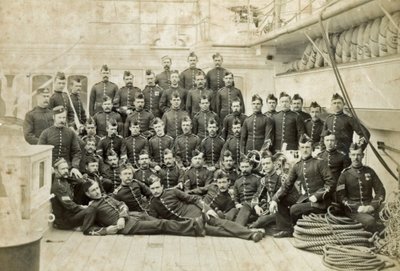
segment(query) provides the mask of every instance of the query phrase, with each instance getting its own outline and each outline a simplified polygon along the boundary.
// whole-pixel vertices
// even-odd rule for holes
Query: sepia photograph
[[[400,270],[400,0],[0,0],[0,271],[261,271]]]

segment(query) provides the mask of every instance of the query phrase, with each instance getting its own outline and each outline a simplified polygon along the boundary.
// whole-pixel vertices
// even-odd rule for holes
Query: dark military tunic
[[[120,173],[119,166],[113,167],[106,163],[105,163],[103,167],[101,169],[101,176],[105,177],[104,178],[108,179],[112,182],[113,186],[110,192],[111,192],[117,187],[121,184]]]
[[[90,116],[92,116],[96,113],[102,111],[103,98],[104,94],[108,96],[113,100],[118,90],[118,86],[114,83],[109,81],[106,82],[102,81],[97,83],[92,87],[90,94],[89,103],[89,112]]]
[[[51,199],[52,211],[55,217],[54,225],[56,228],[67,229],[71,229],[79,226],[82,224],[85,214],[85,210],[82,206],[77,204],[73,201],[74,195],[73,191],[70,184],[67,179],[61,177],[57,177],[53,180],[51,188],[51,194],[55,195]]]
[[[222,137],[216,136],[215,137],[207,136],[201,143],[200,149],[204,154],[205,162],[207,166],[212,166],[212,165],[216,166],[220,158],[221,152],[222,149],[224,144],[224,139],[223,141]]]
[[[302,159],[293,166],[289,173],[288,178],[282,185],[280,190],[274,195],[273,200],[277,202],[289,193],[296,181],[300,181],[301,194],[297,201],[297,203],[309,202],[309,198],[312,196],[316,197],[317,201],[316,203],[312,203],[314,207],[325,209],[330,203],[330,195],[336,185],[335,181],[332,177],[331,173],[326,162],[322,160],[311,157],[306,158],[308,159]]]
[[[351,212],[357,212],[358,206],[372,205],[377,210],[380,204],[385,198],[386,193],[383,184],[373,169],[367,166],[362,166],[358,168],[351,167],[345,168],[339,178],[336,189],[337,193],[338,201],[351,208]]]
[[[235,208],[235,204],[231,196],[228,191],[222,192],[220,190],[216,184],[212,184],[208,186],[207,193],[204,197],[204,202],[209,205],[209,206],[215,210],[219,210],[225,213],[229,211],[234,208]]]
[[[184,179],[184,189],[186,193],[193,194],[197,194],[199,195],[204,194],[207,189],[207,187],[213,180],[213,176],[212,172],[207,169],[206,167],[196,168],[192,166],[185,172]]]
[[[251,203],[252,200],[258,189],[260,185],[260,177],[254,174],[252,174],[245,176],[246,175],[241,175],[239,179],[236,180],[233,187],[234,191],[234,198],[235,204]]]
[[[247,117],[245,114],[239,113],[230,113],[232,114],[228,114],[223,120],[221,135],[226,141],[230,136],[233,136],[232,128],[234,120],[237,118],[240,120],[241,124],[241,126],[243,125],[244,121]]]
[[[48,128],[43,131],[39,138],[38,145],[51,145],[55,147],[52,150],[52,159],[53,163],[59,158],[63,158],[67,161],[69,166],[78,169],[81,157],[81,151],[79,143],[79,139],[75,132],[68,128],[64,127],[57,127],[53,126]]]
[[[184,172],[185,171],[181,170],[176,164],[171,167],[168,167],[164,165],[160,171],[159,170],[158,174],[161,180],[161,183],[164,187],[166,189],[174,188],[176,186],[180,183],[183,185],[184,179]]]
[[[67,93],[63,92],[59,92],[55,91],[51,97],[50,96],[49,107],[47,108],[52,109],[58,106],[62,106],[66,109],[67,115],[67,122],[69,125],[73,123],[74,121],[74,113]]]
[[[225,142],[223,148],[221,152],[221,156],[223,156],[224,152],[227,150],[228,150],[232,153],[232,157],[236,165],[238,166],[240,161],[241,155],[240,136],[230,136]]]
[[[200,145],[201,141],[199,137],[198,136],[191,133],[189,134],[183,134],[177,137],[175,141],[174,147],[174,151],[175,155],[178,160],[178,161],[182,163],[184,167],[188,167],[191,163],[192,156],[192,152],[196,149],[200,150]]]
[[[156,135],[149,139],[149,153],[150,159],[160,165],[165,161],[163,161],[164,155],[164,149],[168,149],[172,150],[174,142],[174,140],[171,136],[167,135],[160,137]]]
[[[95,120],[97,130],[96,134],[102,137],[106,136],[108,134],[107,131],[107,122],[111,120],[109,119],[113,119],[117,122],[118,128],[117,130],[120,135],[124,134],[123,133],[123,126],[122,119],[120,114],[112,111],[108,113],[101,111],[102,112],[98,112],[93,116],[94,122]]]
[[[160,103],[161,97],[163,93],[163,89],[157,85],[153,86],[148,85],[143,89],[143,93],[145,102],[144,109],[151,113],[156,117],[157,117],[161,118],[163,113],[160,108]]]
[[[124,139],[125,144],[127,152],[127,156],[129,160],[129,161],[134,167],[138,167],[138,163],[139,155],[140,153],[143,149],[148,151],[148,141],[144,136],[140,135],[135,135],[137,136],[130,136]]]
[[[253,197],[253,202],[258,202],[260,207],[264,209],[268,209],[269,207],[269,203],[282,184],[282,175],[279,174],[275,171],[270,174],[266,174],[265,176],[260,179],[260,185],[257,191]]]
[[[85,135],[81,137],[81,143],[85,143],[83,144],[85,145],[87,141],[87,139],[89,136],[87,135]],[[96,147],[98,143],[101,139],[101,137],[96,134],[97,135],[91,136],[94,137],[96,142]],[[85,147],[81,145],[81,148]]]
[[[126,116],[127,115],[126,110],[128,109],[132,109],[134,108],[134,104],[133,104],[136,93],[140,93],[141,91],[138,87],[134,87],[134,86],[130,87],[124,86],[119,89],[116,94],[113,100],[113,104],[114,108],[117,108],[121,114]]]
[[[233,99],[238,98],[240,99],[240,112],[243,113],[245,112],[245,107],[242,94],[240,90],[232,86],[233,87],[222,87],[224,88],[218,90],[216,94],[215,101],[215,110],[218,114],[221,120],[223,120],[227,115],[231,113],[231,103]]]
[[[302,111],[297,111],[294,113],[297,113],[300,117],[300,119],[301,117],[303,124],[306,120],[311,119],[311,115],[309,113]]]
[[[38,143],[39,137],[42,132],[47,128],[51,127],[53,124],[53,114],[51,110],[47,108],[42,108],[36,105],[36,107],[27,113],[26,113],[24,122],[23,127],[24,137],[27,142],[34,145]]]
[[[217,128],[219,125],[219,119],[218,115],[214,112],[209,110],[205,111],[200,111],[194,115],[193,120],[193,133],[199,136],[201,138],[199,139],[204,139],[208,134],[207,130],[208,122],[212,119],[216,120],[217,124]]]
[[[186,103],[186,110],[190,115],[193,118],[200,110],[200,106],[201,96],[206,95],[213,98],[213,94],[212,90],[208,89],[199,89],[193,88],[188,91],[188,93]],[[211,105],[211,109],[214,109],[212,108],[213,102],[213,100],[211,100],[210,107]]]
[[[156,84],[160,86],[161,88],[165,90],[169,88],[171,84],[170,78],[171,74],[171,71],[169,70],[164,70],[164,71],[156,75]]]
[[[155,134],[152,123],[153,119],[154,121],[154,116],[153,114],[149,112],[144,110],[140,111],[135,110],[128,116],[125,122],[124,127],[124,133],[125,137],[129,136],[130,134],[129,128],[132,122],[137,122],[139,123],[140,131],[146,138],[149,138]]]
[[[115,189],[113,193],[113,197],[117,200],[125,203],[130,211],[142,212],[146,212],[147,207],[147,203],[143,200],[143,196],[150,198],[152,194],[149,188],[143,183],[139,181],[134,179],[129,185],[122,184]]]
[[[359,136],[364,137],[363,132],[366,132],[366,140],[369,140],[370,135],[367,129],[359,124],[355,119],[348,115],[342,112],[338,113],[329,115],[325,121],[323,128],[323,132],[327,130],[332,131],[335,135],[337,143],[337,149],[347,154],[349,152],[349,148],[353,140],[353,133],[356,132]]]
[[[187,112],[180,109],[176,110],[177,109],[168,109],[164,114],[162,118],[163,121],[165,125],[165,130],[166,134],[170,136],[174,139],[176,138],[183,133],[182,130],[181,126],[183,118],[188,117],[190,117],[189,116]]]
[[[160,109],[164,112],[168,111],[171,107],[171,102],[172,95],[175,91],[178,92],[181,99],[181,102],[180,107],[182,110],[186,110],[186,103],[188,91],[180,86],[174,87],[171,86],[166,89],[164,89],[164,91],[161,97],[160,102]]]
[[[274,142],[273,146],[276,151],[281,150],[283,143],[287,144],[286,150],[298,150],[298,142],[301,136],[305,133],[304,124],[302,120],[296,112],[290,111],[281,111],[273,115],[273,119],[275,124],[275,133]]]
[[[82,149],[81,153],[82,153],[80,162],[79,166],[79,170],[83,175],[83,173],[87,173],[86,170],[86,163],[88,160],[89,159],[94,158],[98,160],[99,162],[99,168],[100,170],[103,165],[103,158],[95,153],[96,152],[90,153],[89,153],[84,149]]]
[[[321,119],[314,121],[311,119],[309,119],[305,121],[305,131],[308,136],[312,139],[313,145],[314,147],[318,145],[320,145],[319,144],[321,140],[321,135],[324,123],[323,122]]]
[[[235,167],[229,170],[227,169],[222,165],[220,169],[225,173],[228,175],[228,179],[230,182],[230,187],[234,187],[233,186],[235,182],[240,176],[240,175]]]
[[[126,159],[127,157],[127,152],[125,142],[122,136],[118,135],[112,137],[106,136],[101,139],[97,146],[97,154],[105,159],[106,159],[107,151],[109,149],[111,149],[115,151],[120,159]]]
[[[87,118],[86,114],[85,107],[83,104],[79,94],[72,94],[71,92],[70,97],[72,102],[73,108],[74,108],[77,115],[77,117],[80,122],[80,124],[84,125],[86,122]],[[75,122],[75,119],[74,120]]]
[[[242,153],[247,154],[248,151],[253,150],[260,150],[263,146],[266,141],[270,140],[272,144],[274,141],[274,135],[275,131],[274,122],[268,117],[264,115],[261,112],[253,114],[245,119],[241,131],[241,143]]]
[[[220,89],[225,86],[225,82],[223,80],[225,75],[226,69],[222,67],[216,67],[208,71],[206,76],[207,84],[208,88],[214,91],[215,94],[219,89]]]
[[[134,173],[133,178],[147,185],[148,186],[150,186],[150,181],[149,177],[152,175],[154,175],[158,176],[158,174],[153,170],[149,168],[145,169],[140,168]]]
[[[183,88],[187,90],[189,90],[195,87],[194,82],[195,84],[195,77],[197,73],[202,71],[201,69],[195,68],[188,68],[181,72],[180,76],[180,83]]]
[[[328,166],[329,167],[333,178],[335,182],[337,182],[342,171],[344,169],[350,165],[351,163],[350,159],[348,158],[346,154],[342,152],[335,149],[330,151],[325,150],[318,154],[318,157],[323,160],[327,162]]]
[[[275,110],[271,110],[273,111],[266,111],[264,114],[272,119],[273,119],[273,116],[279,112]]]

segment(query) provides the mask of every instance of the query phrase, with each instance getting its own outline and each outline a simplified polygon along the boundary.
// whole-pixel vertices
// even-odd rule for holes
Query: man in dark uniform
[[[125,138],[124,137],[124,141],[126,146],[128,159],[130,164],[135,168],[139,167],[138,166],[138,162],[139,156],[140,151],[144,149],[144,150],[148,151],[149,146],[148,145],[148,141],[144,136],[140,134],[140,124],[136,121],[134,121],[130,123],[130,130],[131,134],[129,137]]]
[[[276,220],[277,226],[280,231],[273,236],[278,238],[292,236],[293,226],[302,215],[306,215],[312,213],[324,213],[331,202],[331,192],[335,190],[336,184],[326,162],[322,160],[312,157],[312,141],[308,136],[304,135],[300,138],[299,147],[301,158],[291,169],[289,173],[288,178],[282,185],[278,192],[274,195],[270,204],[270,213],[276,213]],[[292,190],[295,181],[299,181],[300,185],[301,195],[297,198],[296,202],[291,202],[287,196]]]
[[[97,236],[121,233],[126,235],[143,234],[171,234],[187,236],[204,236],[204,223],[201,218],[195,219],[189,219],[185,221],[175,221],[155,219],[143,213],[139,213],[128,215],[128,208],[126,204],[107,195],[103,196],[96,182],[87,182],[84,184],[85,194],[93,200],[87,209],[87,213],[82,226],[82,230],[85,235],[95,235]]]
[[[93,118],[91,117],[89,117],[86,122],[83,134],[85,134],[81,137],[81,141],[85,142],[88,137],[94,137],[96,141],[96,147],[101,138],[100,136],[96,134],[97,130],[96,124]]]
[[[192,118],[200,111],[200,100],[203,95],[205,95],[211,97],[211,109],[214,109],[213,104],[214,106],[214,96],[212,90],[205,88],[206,86],[206,82],[204,73],[200,70],[195,76],[195,85],[196,87],[189,90],[188,93],[186,103],[186,110]]]
[[[233,187],[234,191],[234,196],[235,206],[239,211],[235,220],[235,222],[241,225],[245,226],[249,219],[252,212],[253,207],[252,202],[253,198],[258,190],[260,185],[260,177],[252,173],[252,166],[249,160],[245,157],[240,160],[240,168],[241,174],[240,178],[236,180]]]
[[[230,180],[229,186],[232,187],[232,195],[233,193],[233,186],[235,182],[239,177],[238,169],[240,160],[236,165],[233,155],[230,151],[226,150],[225,151],[221,151],[221,161],[219,170],[222,170],[228,177],[229,182]]]
[[[241,124],[239,119],[235,119],[232,124],[232,128],[233,136],[229,137],[225,142],[222,150],[221,153],[223,153],[228,150],[231,154],[234,160],[234,164],[238,167],[240,159],[241,154],[240,150],[241,150],[240,144],[241,128]]]
[[[298,94],[294,94],[292,98],[292,111],[299,114],[301,117],[303,122],[311,118],[310,114],[307,113],[303,111],[303,98]]]
[[[213,90],[214,94],[220,89],[225,86],[224,78],[226,70],[226,69],[222,67],[223,59],[222,55],[220,53],[216,53],[212,55],[213,63],[214,61],[215,68],[214,68],[207,72],[206,79],[208,84],[208,88],[212,90]]]
[[[218,114],[220,119],[223,120],[227,115],[231,113],[231,104],[234,99],[238,98],[240,101],[240,112],[243,113],[245,112],[245,107],[241,90],[234,87],[234,77],[233,73],[226,71],[224,77],[225,86],[217,91],[215,94],[215,110]]]
[[[134,103],[133,105],[134,98],[136,95],[136,93],[140,93],[142,91],[137,87],[133,86],[134,76],[130,71],[124,71],[123,79],[125,83],[125,86],[121,87],[117,92],[113,100],[113,105],[116,110],[116,111],[120,113],[122,118],[122,120],[124,123],[127,117],[127,116],[131,114],[134,108]]]
[[[233,136],[233,131],[232,129],[233,123],[235,119],[239,119],[240,123],[240,127],[241,127],[247,117],[245,114],[241,113],[241,105],[240,107],[241,102],[239,98],[233,98],[231,104],[231,109],[232,113],[228,114],[222,121],[223,121],[221,135],[226,141],[229,137]]]
[[[178,93],[181,100],[180,109],[185,110],[186,110],[186,105],[187,95],[188,91],[179,85],[179,71],[175,70],[171,72],[171,85],[166,89],[164,89],[163,93],[160,100],[160,108],[164,113],[168,111],[171,107],[171,101],[173,93],[177,92]]]
[[[215,183],[210,184],[207,188],[206,194],[203,199],[205,203],[211,207],[218,215],[221,218],[233,221],[238,211],[235,207],[235,204],[229,192],[230,181],[227,174],[219,169],[214,173]]]
[[[174,147],[173,149],[175,153],[177,160],[178,165],[184,170],[190,166],[191,161],[192,157],[192,153],[195,149],[199,149],[201,141],[199,137],[192,133],[192,122],[189,117],[185,117],[182,121],[182,130],[183,134],[179,136],[175,139]]]
[[[148,186],[150,185],[149,176],[157,174],[156,171],[151,168],[150,167],[150,160],[148,152],[148,151],[144,150],[144,149],[140,152],[138,161],[139,169],[134,172],[134,179],[138,180],[144,183]]]
[[[113,196],[116,200],[124,202],[127,206],[130,212],[138,212],[147,214],[148,203],[143,198],[151,199],[152,194],[148,186],[147,186],[142,182],[133,178],[134,171],[133,167],[129,164],[124,164],[120,166],[120,173],[121,185],[116,188],[113,193]]]
[[[166,55],[161,58],[162,65],[164,70],[160,73],[156,75],[156,84],[160,86],[162,89],[166,90],[170,87],[172,79],[171,80],[172,70],[171,72],[172,59],[168,56]],[[179,79],[179,75],[178,73],[178,77]]]
[[[274,96],[274,94],[268,94],[267,98],[266,99],[267,110],[264,114],[271,118],[273,118],[273,114],[274,116],[277,112],[276,109],[278,101],[277,97]]]
[[[106,151],[106,156],[104,165],[101,170],[101,176],[111,181],[113,185],[111,185],[108,190],[105,186],[106,193],[111,193],[113,192],[115,188],[119,186],[121,182],[120,178],[119,165],[119,158],[117,154],[114,150],[110,149]]]
[[[271,147],[274,137],[275,130],[274,123],[270,118],[261,113],[262,106],[263,102],[261,97],[258,95],[253,95],[252,99],[253,113],[252,115],[245,119],[241,131],[241,152],[245,154],[249,151],[254,150],[260,150],[263,148],[267,148]]]
[[[95,137],[90,136],[88,137],[86,137],[86,138],[83,145],[81,149],[81,153],[82,153],[80,161],[79,170],[82,173],[87,173],[86,170],[86,164],[88,159],[95,158],[99,160],[99,167],[101,168],[103,164],[103,160],[102,157],[96,154],[96,150],[97,146]]]
[[[71,169],[71,173],[77,177],[81,178],[82,176],[78,169],[81,157],[81,151],[79,143],[79,139],[77,135],[70,129],[66,127],[66,112],[63,106],[57,106],[53,110],[54,125],[44,130],[41,134],[38,141],[38,145],[51,145],[55,147],[52,150],[52,159],[53,163],[59,158],[64,158],[67,162]]]
[[[147,84],[143,90],[143,94],[145,101],[144,109],[151,113],[156,117],[157,117],[161,118],[163,113],[160,108],[160,100],[164,90],[155,83],[155,76],[154,72],[150,70],[146,70],[146,72],[145,76]]]
[[[96,113],[93,117],[94,121],[95,121],[97,130],[97,134],[101,137],[103,137],[107,135],[107,123],[112,119],[116,121],[117,123],[118,129],[117,129],[119,134],[123,134],[123,125],[121,116],[119,113],[112,111],[112,100],[109,96],[104,96],[103,99],[102,107],[102,111]]]
[[[26,113],[24,122],[23,126],[24,138],[29,144],[36,145],[38,142],[40,134],[47,128],[51,127],[53,124],[53,115],[52,111],[48,108],[50,96],[50,91],[46,88],[39,88],[37,91],[37,97],[36,95],[37,102],[37,106],[27,113]]]
[[[137,93],[137,94],[134,101],[135,109],[127,118],[124,125],[124,133],[125,137],[129,136],[129,128],[131,123],[135,121],[139,123],[140,127],[140,131],[142,135],[148,139],[154,135],[154,130],[152,124],[152,123],[154,119],[154,115],[148,111],[144,110],[144,106],[145,102],[143,94],[139,93]]]
[[[185,89],[189,91],[191,89],[195,87],[195,76],[200,72],[204,73],[200,68],[199,70],[196,66],[198,61],[198,59],[197,55],[193,52],[192,52],[188,55],[187,60],[189,64],[189,68],[185,69],[180,75],[180,80],[181,86]],[[205,82],[205,77],[204,80]]]
[[[149,214],[155,217],[178,221],[196,218],[203,216],[206,218],[206,223],[205,228],[208,235],[231,237],[235,237],[250,240],[257,242],[263,238],[263,233],[252,231],[234,222],[227,220],[218,218],[218,216],[214,211],[195,195],[190,195],[177,189],[164,189],[158,178],[154,177],[150,186],[153,197],[150,201],[149,210]],[[205,216],[202,212],[206,212]]]
[[[100,71],[100,74],[102,78],[102,81],[95,84],[92,88],[90,93],[89,106],[89,112],[90,116],[94,116],[98,112],[102,111],[103,96],[108,96],[113,100],[118,90],[118,86],[114,83],[109,81],[109,79],[111,72],[107,65],[103,65]]]
[[[218,167],[218,163],[222,149],[224,144],[224,140],[217,134],[218,128],[217,122],[212,118],[208,123],[207,128],[208,136],[201,141],[200,149],[204,154],[206,166],[211,172],[214,172],[217,167]]]
[[[336,189],[339,202],[344,205],[345,213],[347,216],[361,223],[367,231],[374,232],[378,230],[377,222],[381,203],[384,201],[386,192],[381,181],[373,169],[367,166],[364,166],[362,162],[364,155],[362,148],[356,144],[352,144],[350,147],[350,152],[351,166],[343,170],[339,178]]]
[[[110,119],[110,120],[107,124],[107,135],[101,139],[97,146],[97,150],[96,153],[104,159],[106,157],[104,157],[108,149],[114,150],[117,154],[120,160],[121,164],[125,163],[127,159],[127,154],[125,142],[122,136],[118,135],[117,128],[118,130],[118,126],[116,121],[112,119]]]
[[[162,118],[163,121],[165,125],[166,130],[166,134],[170,136],[175,140],[178,136],[182,134],[182,129],[181,127],[182,121],[185,117],[189,117],[188,113],[185,111],[181,109],[181,98],[178,92],[176,90],[170,97],[170,101],[171,107],[164,114]]]
[[[212,172],[207,169],[204,165],[204,154],[198,150],[194,150],[193,153],[192,162],[190,168],[185,172],[184,179],[184,191],[189,194],[193,194],[202,195],[207,191],[207,187],[213,180],[213,176]]]
[[[336,149],[337,142],[336,137],[330,130],[326,130],[322,135],[325,148],[326,149],[318,154],[318,158],[319,158],[327,162],[329,168],[331,172],[333,178],[335,182],[337,182],[341,173],[345,168],[349,166],[351,162],[345,153]]]
[[[353,136],[354,132],[360,136],[360,141],[364,150],[370,137],[369,131],[355,119],[348,115],[343,112],[344,106],[344,101],[340,94],[335,93],[332,98],[331,103],[333,114],[330,114],[325,121],[323,128],[323,131],[328,130],[335,134],[337,142],[337,149],[344,152],[344,153],[348,154],[350,146],[353,140]]]
[[[212,119],[216,121],[218,126],[219,126],[219,119],[218,115],[214,112],[210,110],[210,101],[211,97],[209,96],[203,95],[200,99],[200,111],[195,114],[193,118],[193,133],[199,136],[202,141],[208,134],[207,129],[210,120]]]
[[[74,127],[78,132],[82,131],[84,123],[85,124],[87,120],[87,118],[85,108],[80,97],[80,94],[82,87],[81,79],[77,78],[72,81],[72,82],[70,94],[70,97],[74,111],[71,111],[75,114],[76,112],[76,117],[75,117],[71,127]],[[79,124],[75,123],[78,119],[79,123]]]
[[[86,210],[87,206],[80,205],[76,204],[73,200],[74,196],[73,191],[71,188],[71,178],[69,178],[69,168],[68,164],[64,158],[60,158],[55,161],[54,165],[54,179],[51,186],[51,192],[54,196],[51,200],[52,211],[55,217],[55,220],[53,224],[53,228],[64,229],[72,229],[81,226],[84,218],[86,214]]]
[[[67,115],[67,122],[68,126],[72,126],[71,125],[74,121],[74,115],[69,98],[68,99],[68,94],[64,92],[64,91],[66,84],[66,79],[65,74],[61,72],[57,72],[57,73],[54,79],[54,86],[53,88],[54,92],[52,96],[50,98],[49,105],[49,109],[52,109],[58,106],[62,106],[66,109]]]
[[[160,177],[162,185],[167,189],[176,188],[181,189],[182,191],[183,187],[184,175],[184,171],[177,166],[173,152],[169,149],[165,149],[163,153],[163,164],[160,171],[158,172],[158,176]]]
[[[273,144],[275,151],[286,150],[298,150],[298,143],[300,136],[305,133],[304,122],[300,116],[296,113],[290,110],[290,104],[291,102],[290,97],[286,92],[282,92],[279,99],[282,109],[281,111],[273,115],[273,119],[275,124],[275,129],[274,144]]]
[[[320,118],[321,110],[321,106],[316,102],[311,102],[310,107],[310,112],[311,118],[305,121],[305,131],[308,136],[312,139],[314,149],[316,148],[315,147],[319,146],[321,139],[321,135],[323,127],[323,122]]]
[[[174,139],[170,136],[165,134],[165,126],[163,121],[159,118],[155,118],[153,122],[153,127],[156,133],[156,135],[155,135],[149,139],[149,151],[150,159],[154,162],[160,165],[163,163],[163,153],[165,149],[172,149],[174,143]]]

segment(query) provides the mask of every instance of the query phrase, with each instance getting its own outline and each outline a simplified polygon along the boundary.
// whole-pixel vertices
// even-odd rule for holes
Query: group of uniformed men
[[[146,87],[142,90],[133,85],[134,75],[126,70],[123,75],[125,86],[118,89],[117,85],[109,81],[110,70],[105,64],[100,71],[103,80],[91,87],[88,117],[80,97],[82,81],[74,80],[69,91],[64,91],[67,79],[63,73],[56,73],[53,94],[46,88],[37,89],[37,106],[26,114],[24,126],[25,140],[31,144],[45,144],[54,146],[52,153],[54,175],[51,192],[54,196],[51,201],[55,219],[53,226],[60,229],[73,229],[79,226],[85,234],[95,235],[116,234],[153,234],[157,233],[202,236],[206,235],[229,236],[258,241],[264,236],[264,229],[276,223],[275,238],[292,236],[293,226],[302,215],[312,213],[324,213],[332,201],[339,203],[346,215],[362,223],[371,232],[378,230],[376,214],[385,197],[385,190],[380,180],[373,170],[362,163],[364,149],[369,139],[369,134],[366,128],[344,112],[344,99],[336,93],[331,99],[332,113],[323,122],[320,118],[321,106],[315,102],[310,103],[309,114],[303,111],[303,100],[297,93],[292,97],[283,91],[278,98],[271,94],[266,97],[267,111],[262,113],[264,99],[258,95],[251,96],[253,114],[246,117],[242,92],[234,86],[234,74],[222,67],[223,57],[218,53],[212,55],[216,67],[206,73],[196,67],[199,58],[191,52],[187,59],[190,66],[181,73],[171,69],[172,60],[167,56],[162,58],[164,71],[157,75],[151,70],[146,71]],[[289,171],[284,170],[286,156],[281,154],[299,155],[298,160],[291,165]],[[354,132],[359,135],[358,143],[352,143]],[[275,111],[279,101],[281,111]]]

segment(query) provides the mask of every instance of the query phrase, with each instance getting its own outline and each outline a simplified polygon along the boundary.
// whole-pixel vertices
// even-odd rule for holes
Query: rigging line
[[[367,140],[366,133],[362,127],[361,122],[357,115],[347,91],[336,64],[335,60],[333,56],[332,49],[330,42],[322,22],[322,15],[321,12],[319,18],[319,22],[322,32],[322,36],[327,47],[328,55],[331,61],[332,67],[338,84],[345,99],[349,106],[350,111],[353,116],[356,120],[360,126],[362,132],[365,139]],[[373,145],[370,140],[367,141],[373,152],[383,166],[393,178],[397,180],[397,177],[389,167],[382,157]]]

